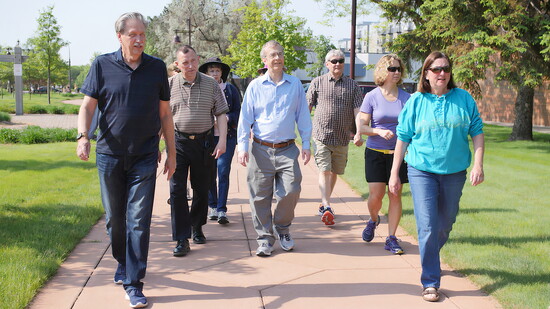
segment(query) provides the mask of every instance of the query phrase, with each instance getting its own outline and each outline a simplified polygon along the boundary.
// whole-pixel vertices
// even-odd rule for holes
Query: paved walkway
[[[171,252],[175,244],[171,239],[170,209],[166,202],[169,195],[168,183],[162,175],[158,176],[154,208],[148,270],[144,290],[151,308],[282,308],[286,309],[301,308],[427,308],[501,308],[493,298],[484,294],[468,280],[443,265],[442,298],[438,303],[427,303],[421,299],[419,255],[416,240],[399,228],[398,235],[406,254],[399,256],[392,255],[383,249],[387,230],[387,218],[383,216],[374,241],[368,244],[362,241],[361,232],[368,218],[365,201],[341,180],[335,186],[333,204],[337,214],[335,227],[326,227],[315,214],[318,206],[320,193],[317,184],[317,169],[313,163],[302,167],[303,174],[302,193],[291,232],[297,244],[293,252],[285,252],[277,245],[272,257],[263,258],[255,256],[256,244],[246,189],[246,169],[233,161],[228,215],[231,223],[224,227],[211,220],[204,228],[208,241],[205,245],[191,244],[191,252],[185,257],[173,257]],[[61,266],[56,275],[41,290],[30,305],[29,309],[50,308],[62,309],[103,308],[126,308],[129,302],[124,299],[124,290],[111,281],[117,264],[111,255],[109,240],[105,232],[105,221],[101,219]]]

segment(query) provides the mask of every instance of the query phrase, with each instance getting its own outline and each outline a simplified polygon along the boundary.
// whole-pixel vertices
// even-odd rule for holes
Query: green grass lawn
[[[76,142],[33,145],[7,144],[0,145],[0,304],[0,308],[25,308],[36,292],[57,270],[59,266],[74,247],[88,232],[91,227],[101,216],[103,212],[100,200],[98,179],[95,167],[95,152],[89,163],[81,161],[75,155]]]
[[[550,307],[550,135],[534,133],[535,142],[506,142],[512,128],[492,126],[486,125],[485,129],[486,147],[484,164],[485,182],[474,188],[467,182],[462,196],[460,212],[448,242],[442,251],[442,259],[457,271],[465,275],[485,291],[495,297],[504,308],[531,308],[544,309]],[[368,196],[368,188],[364,176],[364,146],[360,148],[350,145],[350,156],[344,179],[366,199]],[[413,211],[412,200],[408,185],[404,185],[403,194],[403,215],[401,226],[410,234],[416,236],[416,228]],[[387,211],[387,198],[385,198],[383,212]],[[442,277],[442,286],[444,289],[446,278]],[[368,213],[365,203],[365,213]]]
[[[48,104],[47,98],[47,94],[33,94],[23,93],[23,107],[24,113],[61,113],[60,110],[63,110],[65,114],[78,114],[79,106],[61,103],[63,102],[61,101],[84,98],[82,94],[69,94],[55,93],[51,92],[51,104]],[[0,112],[15,113],[15,99],[14,94],[4,92],[0,96]]]

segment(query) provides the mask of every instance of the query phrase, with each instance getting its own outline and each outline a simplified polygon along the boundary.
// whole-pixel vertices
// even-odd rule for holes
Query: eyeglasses
[[[268,55],[269,58],[271,59],[275,59],[276,57],[283,58],[284,56],[284,52],[280,51],[282,52],[275,52]]]
[[[401,72],[401,67],[396,67],[390,66],[386,68],[388,69],[387,70],[390,72]]]
[[[340,63],[341,64],[345,62],[345,59],[341,58],[342,59],[333,59],[328,62],[332,62],[330,63],[334,64]]]
[[[451,71],[451,70],[450,66],[444,66],[442,67],[437,67],[429,68],[427,69],[431,71],[435,74],[440,74],[442,70],[443,71],[446,73],[450,73]]]

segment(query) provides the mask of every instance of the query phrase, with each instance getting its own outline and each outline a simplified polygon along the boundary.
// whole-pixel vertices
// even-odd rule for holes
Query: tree
[[[416,28],[411,32],[400,35],[389,47],[392,51],[396,52],[406,59],[423,59],[433,50],[443,50],[453,59],[454,68],[453,73],[456,80],[461,83],[477,97],[481,95],[478,80],[485,79],[488,69],[493,71],[497,80],[509,81],[517,90],[514,125],[510,140],[532,140],[533,95],[535,88],[540,86],[544,79],[550,78],[550,6],[547,0],[404,0],[400,1],[386,0],[370,0],[381,8],[386,19],[398,22],[406,19],[414,22]],[[331,3],[339,0],[319,0]]]
[[[51,103],[50,95],[52,82],[58,82],[62,83],[66,80],[68,66],[61,58],[59,52],[62,47],[69,44],[60,38],[60,26],[58,26],[57,21],[53,13],[54,6],[50,6],[45,8],[40,14],[37,20],[38,24],[37,36],[29,39],[28,44],[34,51],[29,58],[30,62],[37,61],[39,73],[44,73],[47,84],[48,103]]]
[[[306,49],[309,45],[311,41],[312,35],[310,30],[304,28],[306,20],[283,13],[283,9],[287,2],[286,0],[274,0],[270,1],[264,0],[260,5],[255,0],[247,6],[239,10],[244,12],[243,24],[241,30],[236,36],[230,39],[231,44],[228,49],[230,55],[223,58],[223,60],[232,65],[236,74],[243,78],[256,76],[258,68],[263,67],[260,57],[260,50],[265,43],[270,40],[276,40],[283,46],[285,53],[285,65],[289,72],[299,68],[304,68],[306,64]]]
[[[323,70],[325,66],[325,57],[327,53],[332,50],[337,48],[331,43],[330,38],[323,35],[319,35],[312,39],[313,52],[315,53],[317,59],[315,63],[314,63],[306,69],[308,76],[312,77],[316,77],[322,74]]]
[[[84,65],[80,66],[80,73],[75,78],[74,84],[73,84],[75,88],[80,89],[86,78],[90,69],[92,62],[102,53],[95,51],[89,61],[89,64]]]
[[[229,44],[229,38],[235,35],[239,32],[243,13],[236,9],[246,5],[253,0],[174,0],[165,7],[163,12],[158,16],[151,18],[147,31],[147,38],[146,53],[154,55],[170,63],[175,60],[174,52],[180,45],[188,44],[188,18],[191,24],[191,43],[201,58],[205,59],[210,57],[226,55]],[[177,34],[180,36],[182,43],[176,44],[172,41],[176,34],[176,30],[181,30]]]

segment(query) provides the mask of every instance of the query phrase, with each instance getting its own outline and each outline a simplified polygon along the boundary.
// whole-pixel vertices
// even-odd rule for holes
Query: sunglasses
[[[437,67],[429,68],[427,69],[431,71],[435,74],[440,74],[442,70],[443,71],[446,73],[450,73],[451,71],[451,70],[450,66],[445,66],[443,67]]]
[[[341,63],[339,64],[341,64],[345,62],[345,59],[333,59],[328,62],[331,62],[333,64]]]
[[[389,72],[393,72],[391,73],[398,71],[396,72],[401,72],[401,68],[400,67],[395,67],[391,66],[387,67],[387,69]]]

